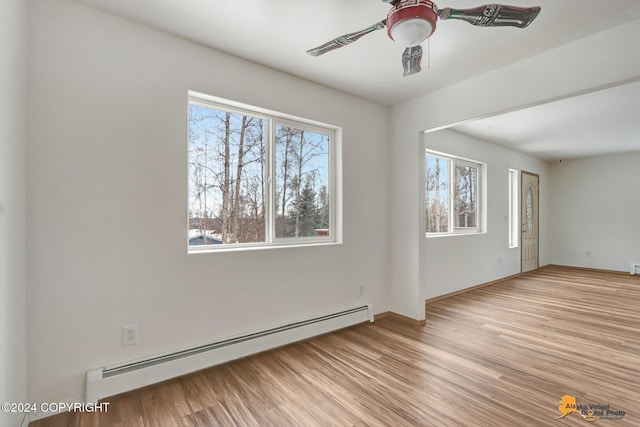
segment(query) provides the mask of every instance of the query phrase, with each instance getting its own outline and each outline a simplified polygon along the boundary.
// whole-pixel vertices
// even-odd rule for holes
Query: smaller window
[[[518,247],[519,243],[518,213],[519,199],[518,170],[509,169],[508,174],[508,187],[509,195],[508,199],[509,217],[509,247],[514,248]]]
[[[482,164],[478,162],[462,159],[426,150],[425,160],[425,228],[427,236],[446,233],[457,234],[481,231],[481,182],[484,169]]]

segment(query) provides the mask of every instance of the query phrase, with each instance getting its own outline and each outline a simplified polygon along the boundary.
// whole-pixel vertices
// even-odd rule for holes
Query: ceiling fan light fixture
[[[405,0],[396,4],[390,11],[387,17],[388,36],[397,43],[404,47],[410,47],[419,45],[427,39],[435,30],[437,19],[437,8],[433,2],[426,0]]]
[[[425,41],[430,36],[433,31],[433,28],[429,21],[419,18],[415,18],[402,21],[398,23],[390,29],[390,36],[395,42],[404,47],[410,47],[418,45]]]

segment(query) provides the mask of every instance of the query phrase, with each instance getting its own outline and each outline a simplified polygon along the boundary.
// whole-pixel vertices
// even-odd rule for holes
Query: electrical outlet
[[[133,345],[138,343],[138,325],[130,325],[123,327],[123,346]]]

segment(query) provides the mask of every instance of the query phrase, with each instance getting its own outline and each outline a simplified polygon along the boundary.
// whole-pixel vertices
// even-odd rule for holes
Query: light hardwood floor
[[[640,276],[549,266],[534,272],[428,304],[426,325],[411,326],[390,318],[342,330],[107,399],[111,403],[107,414],[64,414],[30,423],[32,427],[111,426],[437,426],[640,426]],[[566,394],[576,396],[578,403],[602,403],[626,412],[624,419],[587,422],[575,413],[557,421],[559,399]]]

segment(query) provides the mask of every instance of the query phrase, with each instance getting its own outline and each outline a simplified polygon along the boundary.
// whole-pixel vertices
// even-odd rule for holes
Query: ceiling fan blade
[[[536,7],[524,8],[520,7],[496,4],[491,4],[468,9],[458,9],[446,8],[438,10],[438,15],[440,19],[456,19],[463,20],[477,26],[492,27],[510,26],[512,27],[525,28],[537,17],[541,10],[541,7]]]
[[[318,56],[328,52],[352,43],[368,33],[385,28],[386,24],[386,20],[383,20],[362,30],[340,36],[326,43],[307,51],[308,54],[312,56]]]
[[[415,46],[406,48],[402,56],[402,61],[404,69],[403,76],[409,76],[417,73],[421,71],[421,62],[423,51],[422,47],[419,45]]]

